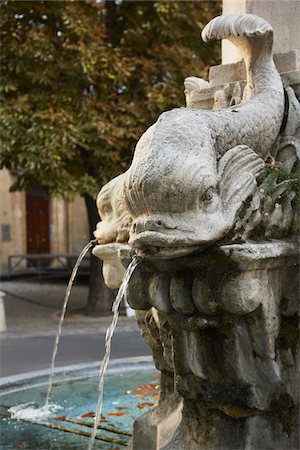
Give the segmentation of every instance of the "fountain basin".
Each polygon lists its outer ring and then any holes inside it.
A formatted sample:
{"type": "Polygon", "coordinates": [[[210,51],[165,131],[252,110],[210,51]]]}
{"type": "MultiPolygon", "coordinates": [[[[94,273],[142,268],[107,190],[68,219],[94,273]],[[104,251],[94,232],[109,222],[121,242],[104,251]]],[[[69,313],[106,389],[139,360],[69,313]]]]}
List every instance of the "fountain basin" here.
{"type": "MultiPolygon", "coordinates": [[[[159,389],[159,379],[150,358],[145,357],[127,358],[112,361],[106,375],[104,397],[103,420],[100,425],[104,427],[124,431],[125,434],[115,433],[105,430],[99,430],[97,434],[116,441],[108,442],[95,440],[94,448],[109,449],[126,448],[125,444],[131,441],[131,437],[127,433],[132,431],[133,423],[136,418],[153,407],[157,400],[159,389]]],[[[40,371],[13,377],[3,378],[0,382],[1,395],[0,404],[0,410],[3,419],[1,430],[1,448],[5,450],[14,450],[18,448],[62,450],[87,448],[89,437],[51,428],[45,425],[12,419],[8,410],[9,407],[34,401],[34,405],[39,407],[44,404],[47,388],[49,371],[40,371]]],[[[93,424],[92,412],[96,410],[98,394],[97,390],[98,382],[99,363],[60,367],[56,370],[50,403],[56,405],[56,409],[50,417],[40,422],[73,430],[90,433],[92,429],[68,420],[93,424]]]]}

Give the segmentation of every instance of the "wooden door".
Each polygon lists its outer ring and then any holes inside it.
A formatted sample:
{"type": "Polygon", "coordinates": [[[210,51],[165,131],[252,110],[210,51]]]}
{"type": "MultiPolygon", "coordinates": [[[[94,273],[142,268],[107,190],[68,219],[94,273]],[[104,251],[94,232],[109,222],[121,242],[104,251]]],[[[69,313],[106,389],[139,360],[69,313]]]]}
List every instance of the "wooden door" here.
{"type": "Polygon", "coordinates": [[[50,253],[49,225],[49,202],[43,190],[37,189],[26,194],[26,218],[27,240],[27,254],[35,254],[50,253]]]}

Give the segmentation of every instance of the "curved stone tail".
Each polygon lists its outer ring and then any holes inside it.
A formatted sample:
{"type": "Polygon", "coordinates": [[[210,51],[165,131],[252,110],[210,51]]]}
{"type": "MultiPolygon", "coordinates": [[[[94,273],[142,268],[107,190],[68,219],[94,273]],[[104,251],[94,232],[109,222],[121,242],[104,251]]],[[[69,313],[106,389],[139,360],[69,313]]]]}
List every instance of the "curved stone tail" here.
{"type": "Polygon", "coordinates": [[[278,90],[282,90],[282,83],[274,64],[272,56],[273,42],[273,30],[271,26],[268,22],[261,18],[252,14],[247,14],[243,15],[229,15],[219,16],[210,21],[205,27],[202,32],[202,39],[206,42],[212,39],[228,39],[238,47],[245,61],[247,74],[247,90],[254,91],[259,91],[265,88],[278,90]]]}
{"type": "MultiPolygon", "coordinates": [[[[264,38],[268,35],[273,35],[273,30],[270,24],[262,18],[252,14],[246,14],[242,15],[230,15],[218,16],[211,20],[205,27],[202,32],[202,39],[206,42],[212,39],[227,39],[231,37],[237,37],[243,40],[246,38],[252,38],[254,37],[259,39],[264,38]]],[[[271,40],[271,49],[272,47],[272,38],[271,40]]]]}

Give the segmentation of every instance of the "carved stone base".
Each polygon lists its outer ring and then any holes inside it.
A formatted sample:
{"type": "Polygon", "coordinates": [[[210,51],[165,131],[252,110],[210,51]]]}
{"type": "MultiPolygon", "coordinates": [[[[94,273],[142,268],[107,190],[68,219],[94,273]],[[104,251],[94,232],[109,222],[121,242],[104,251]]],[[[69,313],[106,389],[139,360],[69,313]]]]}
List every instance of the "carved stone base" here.
{"type": "Polygon", "coordinates": [[[166,372],[161,372],[161,393],[159,403],[153,410],[146,413],[137,419],[134,424],[133,445],[133,450],[155,450],[164,447],[172,438],[175,431],[178,427],[181,421],[182,403],[182,399],[174,390],[174,379],[173,374],[166,372]]]}
{"type": "MultiPolygon", "coordinates": [[[[205,404],[185,400],[184,405],[182,421],[171,441],[160,450],[246,450],[265,450],[270,449],[275,450],[295,450],[299,448],[299,436],[296,430],[298,424],[297,407],[291,408],[276,416],[258,415],[251,417],[231,417],[221,411],[216,410],[209,408],[205,404]]],[[[241,414],[240,410],[237,414],[241,414]]]]}
{"type": "Polygon", "coordinates": [[[139,325],[146,340],[151,346],[157,368],[162,370],[161,396],[158,407],[137,420],[134,427],[133,450],[238,450],[298,449],[298,439],[296,411],[299,403],[298,374],[299,357],[298,306],[298,279],[297,250],[293,242],[273,241],[274,242],[226,245],[199,255],[175,261],[147,260],[136,271],[127,292],[127,299],[134,307],[149,305],[149,312],[140,313],[139,325]],[[183,402],[182,421],[181,416],[181,398],[183,402]]]}

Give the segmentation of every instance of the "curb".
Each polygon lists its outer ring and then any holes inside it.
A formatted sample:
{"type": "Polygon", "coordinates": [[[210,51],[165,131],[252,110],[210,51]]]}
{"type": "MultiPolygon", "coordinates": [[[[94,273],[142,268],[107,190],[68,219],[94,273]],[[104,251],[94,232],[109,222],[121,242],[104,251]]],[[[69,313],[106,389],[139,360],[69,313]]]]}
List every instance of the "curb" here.
{"type": "MultiPolygon", "coordinates": [[[[0,378],[0,395],[4,395],[24,390],[30,388],[45,385],[48,383],[50,373],[50,369],[28,372],[21,374],[0,378]]],[[[60,383],[66,381],[88,378],[98,375],[101,363],[101,361],[96,361],[91,363],[69,365],[56,368],[54,372],[54,383],[60,383]]],[[[137,357],[130,357],[115,359],[111,360],[107,371],[107,375],[116,374],[120,374],[124,372],[129,372],[147,370],[155,370],[152,356],[139,356],[137,357]]]]}

